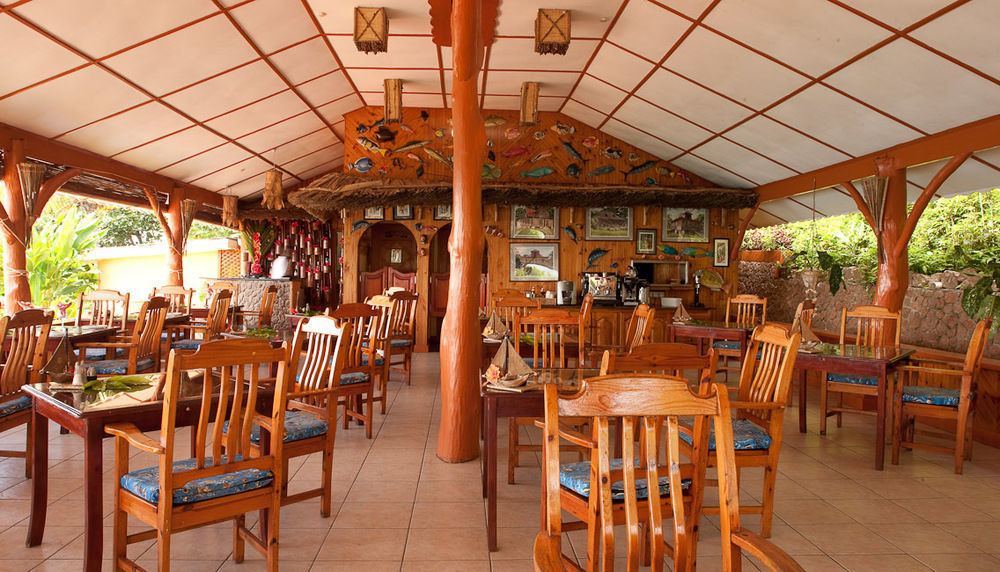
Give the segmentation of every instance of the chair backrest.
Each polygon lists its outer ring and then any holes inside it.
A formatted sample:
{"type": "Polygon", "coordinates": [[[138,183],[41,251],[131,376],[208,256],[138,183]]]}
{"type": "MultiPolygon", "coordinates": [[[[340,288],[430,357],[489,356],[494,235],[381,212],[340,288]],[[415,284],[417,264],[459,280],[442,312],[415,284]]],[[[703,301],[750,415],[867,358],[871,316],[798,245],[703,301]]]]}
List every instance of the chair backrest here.
{"type": "Polygon", "coordinates": [[[766,323],[767,299],[755,295],[747,294],[742,294],[728,298],[726,309],[726,323],[752,327],[766,323]]]}
{"type": "Polygon", "coordinates": [[[992,319],[986,318],[977,324],[972,335],[967,351],[966,357],[963,363],[963,371],[970,374],[975,375],[979,372],[990,332],[992,324],[992,319]]]}
{"type": "MultiPolygon", "coordinates": [[[[170,510],[174,490],[195,479],[252,468],[272,471],[276,483],[282,482],[282,463],[274,460],[282,458],[282,430],[271,432],[269,456],[255,456],[251,454],[250,437],[262,390],[261,367],[279,362],[271,415],[272,427],[284,427],[285,399],[289,369],[284,348],[272,348],[268,340],[249,338],[205,342],[192,352],[172,350],[169,355],[163,394],[164,401],[160,441],[166,452],[160,458],[160,510],[170,510]],[[193,469],[180,471],[174,470],[175,422],[180,399],[181,375],[186,370],[201,371],[203,381],[198,422],[194,427],[195,465],[193,469]],[[206,456],[211,456],[212,464],[206,468],[206,456]],[[210,455],[206,455],[206,447],[211,443],[210,455]]],[[[183,448],[186,457],[187,446],[185,437],[183,448]]]]}
{"type": "Polygon", "coordinates": [[[370,353],[375,345],[380,314],[377,310],[364,303],[349,303],[340,305],[333,311],[328,310],[327,315],[342,325],[348,322],[351,326],[350,334],[342,348],[345,353],[345,361],[343,367],[343,373],[349,373],[360,371],[371,372],[374,368],[374,359],[365,359],[365,355],[370,353]]]}
{"type": "Polygon", "coordinates": [[[262,298],[257,322],[258,328],[267,328],[271,326],[273,322],[273,310],[275,301],[279,288],[275,285],[271,285],[266,288],[262,298]]]}
{"type": "Polygon", "coordinates": [[[594,300],[593,294],[587,292],[582,299],[579,314],[579,336],[581,343],[581,348],[587,348],[591,346],[591,317],[594,300]]]}
{"type": "Polygon", "coordinates": [[[45,349],[54,315],[52,311],[37,309],[28,309],[16,313],[12,316],[4,316],[0,319],[1,343],[6,345],[8,336],[10,339],[0,379],[0,401],[9,396],[18,394],[22,385],[26,383],[38,383],[43,381],[41,370],[44,366],[47,353],[45,349]]]}
{"type": "Polygon", "coordinates": [[[530,312],[540,308],[540,301],[536,299],[531,299],[522,295],[508,296],[495,299],[494,310],[498,316],[510,330],[516,329],[518,319],[525,316],[530,312]]]}
{"type": "MultiPolygon", "coordinates": [[[[605,375],[584,380],[575,395],[560,394],[556,385],[546,385],[544,399],[543,460],[543,530],[536,541],[536,552],[543,538],[558,545],[562,524],[560,489],[560,438],[569,436],[559,426],[560,417],[590,417],[592,421],[589,511],[597,521],[587,524],[597,530],[602,562],[594,565],[609,571],[615,569],[614,521],[611,485],[617,481],[624,484],[623,507],[629,569],[634,570],[640,559],[640,546],[650,547],[652,562],[662,562],[664,551],[660,490],[657,486],[647,486],[649,543],[640,543],[637,479],[645,479],[647,483],[658,483],[661,477],[668,477],[671,491],[682,491],[682,479],[693,479],[688,494],[692,509],[685,509],[685,495],[675,494],[669,499],[673,509],[673,547],[676,570],[690,570],[696,536],[693,532],[699,520],[705,468],[707,463],[706,420],[715,422],[720,471],[720,498],[731,499],[737,491],[729,489],[735,481],[731,424],[725,389],[715,385],[707,394],[694,394],[683,378],[668,375],[605,375]],[[679,416],[695,416],[695,439],[697,455],[689,460],[680,456],[679,416]],[[621,440],[622,469],[612,469],[608,459],[616,456],[609,435],[609,419],[621,417],[618,434],[621,440]],[[661,427],[667,426],[665,455],[660,454],[661,427]],[[726,479],[725,468],[732,468],[732,482],[726,479]],[[639,437],[638,464],[635,449],[636,432],[639,437]]],[[[738,527],[738,511],[735,518],[738,527]]]]}
{"type": "Polygon", "coordinates": [[[387,332],[391,338],[400,338],[413,339],[415,334],[414,323],[417,308],[418,294],[404,290],[400,290],[390,294],[392,306],[389,316],[389,323],[387,326],[387,332]]]}
{"type": "Polygon", "coordinates": [[[683,343],[652,343],[639,345],[628,354],[620,355],[609,350],[605,352],[601,365],[601,375],[616,373],[655,373],[668,375],[681,376],[685,370],[698,370],[698,381],[714,380],[718,361],[712,348],[704,355],[700,354],[697,346],[683,343]]]}
{"type": "Polygon", "coordinates": [[[863,347],[900,346],[901,320],[901,313],[897,311],[893,312],[884,307],[871,305],[862,305],[849,310],[844,307],[842,314],[840,333],[840,344],[845,345],[849,319],[857,320],[855,345],[863,347]]]}
{"type": "Polygon", "coordinates": [[[107,289],[97,289],[87,293],[82,292],[78,295],[77,306],[76,326],[87,325],[96,325],[112,327],[124,331],[128,314],[129,294],[107,289]],[[89,303],[89,313],[84,310],[86,303],[89,303]]]}
{"type": "MultiPolygon", "coordinates": [[[[746,403],[769,403],[786,404],[795,362],[802,335],[798,333],[791,334],[785,327],[774,325],[762,325],[754,330],[741,370],[739,388],[739,401],[746,403]]],[[[747,410],[740,408],[739,412],[740,416],[754,418],[766,426],[773,416],[774,409],[747,410]]]]}
{"type": "Polygon", "coordinates": [[[154,363],[159,364],[161,335],[166,315],[169,309],[169,300],[156,296],[143,303],[135,322],[131,336],[131,342],[137,345],[135,349],[136,353],[134,357],[136,361],[148,358],[154,359],[154,363]]]}
{"type": "Polygon", "coordinates": [[[640,304],[634,309],[629,322],[626,335],[624,339],[624,352],[630,352],[641,344],[649,343],[651,334],[651,330],[655,313],[656,310],[645,304],[640,304]]]}
{"type": "Polygon", "coordinates": [[[804,300],[797,305],[792,322],[793,326],[800,318],[806,327],[811,327],[816,306],[815,301],[811,300],[804,300]]]}
{"type": "Polygon", "coordinates": [[[208,292],[210,296],[222,290],[229,290],[232,294],[230,301],[231,305],[236,305],[238,298],[239,284],[234,282],[217,280],[208,284],[208,292]]]}
{"type": "Polygon", "coordinates": [[[290,408],[307,411],[327,420],[335,419],[337,403],[336,394],[347,357],[346,347],[352,336],[352,324],[346,320],[338,324],[336,319],[326,316],[312,316],[299,322],[289,351],[290,366],[295,372],[289,376],[288,404],[290,408]]]}
{"type": "Polygon", "coordinates": [[[193,297],[195,290],[176,285],[167,285],[153,288],[153,296],[160,296],[165,298],[168,302],[168,312],[175,313],[186,313],[190,312],[193,297]]]}
{"type": "Polygon", "coordinates": [[[579,328],[580,318],[567,310],[557,309],[537,309],[518,319],[519,329],[515,331],[519,340],[522,333],[527,334],[531,339],[535,368],[565,368],[567,357],[565,348],[566,334],[570,331],[579,328]]]}
{"type": "Polygon", "coordinates": [[[229,317],[229,313],[233,292],[227,289],[215,291],[210,304],[206,321],[206,332],[205,339],[210,339],[217,336],[226,330],[229,317]]]}

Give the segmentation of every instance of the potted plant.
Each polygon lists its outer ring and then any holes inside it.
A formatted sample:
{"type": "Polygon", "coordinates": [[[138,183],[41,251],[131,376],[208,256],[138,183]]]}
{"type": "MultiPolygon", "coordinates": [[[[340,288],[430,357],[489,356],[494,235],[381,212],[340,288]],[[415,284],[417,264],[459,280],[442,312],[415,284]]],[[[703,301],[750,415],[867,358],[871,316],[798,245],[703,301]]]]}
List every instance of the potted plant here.
{"type": "Polygon", "coordinates": [[[824,274],[827,276],[831,296],[836,294],[842,286],[846,289],[846,283],[843,277],[843,267],[834,257],[825,251],[815,250],[811,251],[802,251],[794,252],[781,266],[788,267],[794,265],[801,268],[800,276],[805,286],[807,298],[814,299],[817,295],[817,287],[824,274]]]}

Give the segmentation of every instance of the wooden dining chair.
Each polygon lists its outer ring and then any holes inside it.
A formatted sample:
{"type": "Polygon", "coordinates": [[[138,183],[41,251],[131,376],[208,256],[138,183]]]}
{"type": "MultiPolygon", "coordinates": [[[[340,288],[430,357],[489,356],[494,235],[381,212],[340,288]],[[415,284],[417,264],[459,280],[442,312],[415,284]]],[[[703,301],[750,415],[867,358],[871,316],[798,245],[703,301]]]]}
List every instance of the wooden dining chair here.
{"type": "Polygon", "coordinates": [[[168,313],[189,313],[192,307],[192,302],[195,289],[177,285],[166,285],[153,288],[153,296],[159,296],[165,298],[168,302],[168,313]]]}
{"type": "Polygon", "coordinates": [[[226,331],[227,327],[231,300],[233,295],[231,291],[224,289],[216,292],[213,296],[205,322],[192,324],[182,324],[172,327],[180,332],[187,332],[187,337],[173,341],[170,345],[171,349],[189,350],[196,349],[204,342],[219,338],[222,332],[226,331]],[[198,335],[202,336],[196,339],[198,335]]]}
{"type": "Polygon", "coordinates": [[[977,324],[971,338],[964,362],[957,364],[942,361],[912,360],[916,364],[897,367],[898,377],[893,398],[894,421],[892,463],[898,464],[900,447],[911,449],[917,448],[954,454],[954,473],[962,474],[965,459],[971,459],[974,415],[978,380],[984,352],[993,320],[986,319],[977,324]],[[915,442],[915,420],[917,416],[936,419],[944,419],[956,422],[955,447],[951,448],[915,442]]]}
{"type": "MultiPolygon", "coordinates": [[[[328,310],[326,315],[336,320],[339,325],[350,324],[350,334],[342,348],[346,355],[339,381],[339,391],[338,404],[344,404],[344,413],[342,419],[342,428],[347,430],[351,419],[365,425],[366,437],[370,439],[372,435],[374,414],[373,403],[378,400],[375,395],[376,379],[379,375],[387,376],[385,360],[378,356],[376,338],[378,326],[379,313],[368,305],[363,303],[349,303],[340,305],[333,311],[328,310]]],[[[383,394],[377,397],[385,400],[387,396],[383,394]]]]}
{"type": "Polygon", "coordinates": [[[405,376],[407,385],[411,385],[411,371],[413,350],[415,343],[415,318],[417,306],[418,295],[409,291],[401,290],[388,295],[392,301],[387,321],[383,324],[380,336],[387,340],[385,348],[389,371],[396,371],[401,373],[405,376]],[[394,356],[402,356],[402,361],[393,361],[394,356]]]}
{"type": "MultiPolygon", "coordinates": [[[[79,292],[77,299],[77,315],[75,321],[76,327],[87,326],[102,326],[114,328],[119,334],[125,334],[128,315],[130,294],[108,289],[98,289],[88,292],[79,292]]],[[[93,349],[85,354],[85,359],[92,360],[112,359],[115,354],[108,355],[103,350],[93,349]]]]}
{"type": "Polygon", "coordinates": [[[531,312],[540,308],[540,300],[532,299],[522,295],[516,296],[506,296],[495,299],[493,310],[496,314],[510,330],[514,330],[517,324],[517,320],[531,312]]]}
{"type": "MultiPolygon", "coordinates": [[[[752,294],[743,294],[727,298],[725,324],[730,325],[738,325],[749,329],[766,323],[767,299],[752,294]]],[[[728,380],[728,371],[740,371],[742,366],[738,363],[743,353],[739,341],[729,340],[717,340],[712,343],[723,364],[718,368],[723,371],[728,380]],[[730,365],[730,360],[736,358],[737,365],[730,365]]]]}
{"type": "Polygon", "coordinates": [[[85,352],[90,350],[122,352],[125,357],[87,362],[87,368],[94,368],[98,376],[109,375],[134,374],[149,371],[158,371],[160,367],[160,344],[164,321],[170,304],[164,297],[154,297],[143,303],[130,334],[109,342],[80,343],[75,346],[85,352]]]}
{"type": "Polygon", "coordinates": [[[573,344],[578,348],[576,361],[577,367],[583,367],[592,351],[592,334],[593,328],[591,324],[591,320],[594,298],[590,292],[583,296],[578,314],[578,327],[575,333],[571,331],[566,334],[566,340],[567,344],[573,344]]]}
{"type": "Polygon", "coordinates": [[[804,300],[797,305],[792,322],[793,326],[800,318],[806,327],[811,327],[816,306],[815,301],[811,300],[804,300]]]}
{"type": "MultiPolygon", "coordinates": [[[[854,345],[867,348],[900,346],[901,315],[899,311],[894,312],[879,306],[865,305],[849,310],[845,307],[842,311],[839,342],[842,346],[848,344],[848,331],[849,321],[857,322],[854,333],[854,345]]],[[[844,407],[843,394],[877,397],[878,393],[878,377],[828,372],[822,376],[820,406],[820,434],[825,435],[827,427],[827,418],[836,414],[837,427],[842,426],[842,413],[848,412],[875,416],[876,412],[856,408],[844,407]],[[840,401],[837,407],[829,407],[829,393],[840,393],[840,401]]],[[[891,386],[887,390],[887,395],[892,395],[891,386]]]]}
{"type": "Polygon", "coordinates": [[[651,343],[639,345],[628,354],[606,351],[601,363],[601,375],[617,373],[654,373],[684,377],[684,371],[696,370],[696,381],[701,382],[707,378],[711,382],[716,374],[717,360],[714,349],[710,348],[703,356],[696,345],[681,343],[651,343]]]}
{"type": "MultiPolygon", "coordinates": [[[[744,512],[761,514],[761,536],[770,538],[773,515],[773,506],[778,464],[782,441],[783,420],[796,357],[801,339],[800,333],[792,334],[782,326],[766,325],[756,327],[750,342],[750,347],[742,366],[737,399],[729,404],[733,413],[731,432],[735,440],[734,460],[737,480],[744,467],[763,467],[763,490],[760,505],[743,507],[744,512]]],[[[689,455],[696,455],[692,431],[682,434],[682,449],[689,455]]],[[[714,436],[710,436],[708,466],[718,466],[714,436]]],[[[717,514],[719,507],[703,507],[706,513],[717,514]]]]}
{"type": "Polygon", "coordinates": [[[273,322],[273,310],[275,301],[278,291],[278,285],[270,285],[265,289],[264,294],[261,299],[260,308],[256,311],[245,311],[235,312],[236,321],[243,325],[245,329],[247,327],[246,318],[256,318],[256,328],[270,328],[273,322]]]}
{"type": "Polygon", "coordinates": [[[591,345],[588,357],[592,363],[599,363],[605,351],[609,350],[622,354],[627,354],[639,345],[649,343],[655,314],[655,309],[645,304],[640,304],[635,307],[628,321],[625,335],[620,344],[610,345],[601,345],[595,344],[591,345]]]}
{"type": "Polygon", "coordinates": [[[33,438],[32,425],[32,399],[20,389],[25,383],[40,383],[44,381],[41,371],[44,366],[47,353],[45,349],[54,315],[51,311],[39,309],[28,309],[0,318],[0,342],[8,346],[0,376],[0,433],[27,424],[25,451],[0,450],[0,457],[20,457],[25,459],[25,477],[31,478],[33,438]]]}
{"type": "MultiPolygon", "coordinates": [[[[325,316],[313,316],[299,322],[289,350],[289,371],[285,399],[287,406],[284,420],[282,470],[285,481],[281,491],[281,504],[286,505],[317,497],[321,497],[320,512],[324,518],[330,516],[332,504],[332,467],[336,430],[337,404],[341,387],[340,383],[347,354],[345,349],[352,334],[350,321],[340,325],[332,318],[325,316]],[[320,486],[293,494],[288,493],[289,459],[314,453],[322,454],[320,486]]],[[[250,449],[255,456],[261,454],[259,428],[255,427],[251,434],[250,449]]]]}
{"type": "Polygon", "coordinates": [[[242,563],[246,541],[266,557],[268,571],[278,571],[281,490],[285,479],[283,472],[283,432],[284,422],[289,369],[284,348],[272,348],[267,340],[249,338],[206,342],[193,352],[170,351],[163,389],[163,418],[158,439],[152,439],[128,421],[107,425],[104,430],[115,437],[113,570],[142,570],[127,554],[127,545],[156,538],[158,571],[170,571],[170,550],[173,534],[229,520],[233,520],[233,559],[242,563]],[[193,427],[196,449],[194,458],[175,459],[175,421],[179,407],[181,375],[185,370],[200,370],[204,381],[200,404],[186,406],[200,408],[197,425],[193,427]],[[261,367],[278,361],[279,365],[270,414],[257,412],[263,401],[261,367]],[[269,431],[267,456],[252,456],[250,448],[252,429],[256,423],[269,431]],[[160,458],[157,465],[132,471],[129,467],[133,447],[160,458]],[[245,514],[256,510],[260,512],[259,537],[246,528],[245,514]],[[127,532],[129,515],[152,528],[136,533],[127,532]]]}
{"type": "Polygon", "coordinates": [[[610,375],[584,380],[578,392],[562,395],[554,384],[545,386],[544,407],[542,529],[536,537],[533,552],[535,569],[543,572],[570,570],[616,570],[615,527],[625,533],[627,570],[637,570],[641,563],[656,571],[664,570],[664,557],[671,557],[673,570],[688,571],[695,570],[701,502],[704,490],[708,425],[714,426],[718,448],[719,495],[725,508],[720,516],[722,570],[741,570],[743,551],[774,570],[802,570],[792,559],[779,548],[741,526],[732,431],[727,393],[723,386],[711,385],[701,394],[694,393],[682,377],[651,375],[610,375]],[[562,548],[562,532],[586,527],[587,531],[586,567],[580,567],[562,548]],[[681,459],[680,417],[693,417],[696,430],[697,455],[681,459]],[[591,449],[590,462],[563,464],[560,455],[562,440],[591,449]],[[559,422],[566,416],[585,416],[593,418],[593,430],[589,436],[571,430],[559,422]],[[614,458],[609,419],[621,417],[620,442],[621,458],[614,458]],[[564,510],[580,522],[563,522],[564,510]],[[664,531],[663,520],[674,521],[668,532],[664,531]],[[664,536],[672,536],[672,545],[665,545],[664,536]]]}

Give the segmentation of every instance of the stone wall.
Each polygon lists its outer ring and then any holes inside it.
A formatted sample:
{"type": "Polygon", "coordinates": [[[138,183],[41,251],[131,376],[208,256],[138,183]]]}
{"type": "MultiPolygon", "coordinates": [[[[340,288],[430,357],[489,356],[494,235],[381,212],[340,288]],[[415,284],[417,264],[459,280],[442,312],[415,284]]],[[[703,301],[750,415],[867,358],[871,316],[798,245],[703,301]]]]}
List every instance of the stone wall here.
{"type": "MultiPolygon", "coordinates": [[[[244,311],[253,312],[259,311],[262,298],[267,287],[273,284],[279,287],[273,307],[272,322],[272,328],[278,330],[288,329],[290,327],[286,314],[290,311],[291,280],[279,280],[244,278],[231,278],[227,280],[237,283],[239,288],[237,303],[241,305],[244,311]]],[[[257,328],[257,320],[254,316],[247,319],[246,328],[257,328]]]]}
{"type": "MultiPolygon", "coordinates": [[[[961,306],[962,289],[978,281],[978,276],[969,276],[955,271],[947,271],[928,276],[910,273],[910,283],[902,312],[902,343],[964,353],[975,325],[967,316],[961,306]]],[[[804,299],[804,286],[797,274],[791,278],[777,278],[775,263],[741,261],[739,269],[739,292],[768,297],[768,319],[781,322],[791,322],[797,304],[804,299]]],[[[821,282],[813,325],[815,329],[839,333],[841,309],[872,303],[872,293],[859,279],[855,268],[846,268],[847,287],[840,290],[835,296],[831,296],[827,282],[821,282]]],[[[1000,344],[992,337],[986,350],[986,357],[1000,358],[1000,344]]]]}

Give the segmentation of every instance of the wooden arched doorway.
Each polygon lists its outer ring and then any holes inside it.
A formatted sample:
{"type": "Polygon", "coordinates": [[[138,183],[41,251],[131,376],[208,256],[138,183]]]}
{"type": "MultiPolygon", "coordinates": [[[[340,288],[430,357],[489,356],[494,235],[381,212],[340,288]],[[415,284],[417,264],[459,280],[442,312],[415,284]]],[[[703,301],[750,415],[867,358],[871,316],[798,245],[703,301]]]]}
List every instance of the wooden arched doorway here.
{"type": "Polygon", "coordinates": [[[379,222],[366,229],[358,244],[359,300],[364,300],[370,296],[380,294],[390,287],[402,287],[412,292],[416,292],[417,254],[417,244],[410,230],[402,224],[387,222],[379,222]]]}
{"type": "MultiPolygon", "coordinates": [[[[448,298],[448,288],[450,276],[450,258],[448,250],[448,243],[452,227],[450,223],[441,227],[431,238],[428,245],[429,278],[428,329],[428,341],[432,348],[437,348],[440,336],[440,326],[446,311],[448,298]]],[[[480,288],[480,305],[481,311],[485,311],[488,259],[488,253],[484,243],[484,250],[480,288]]]]}

